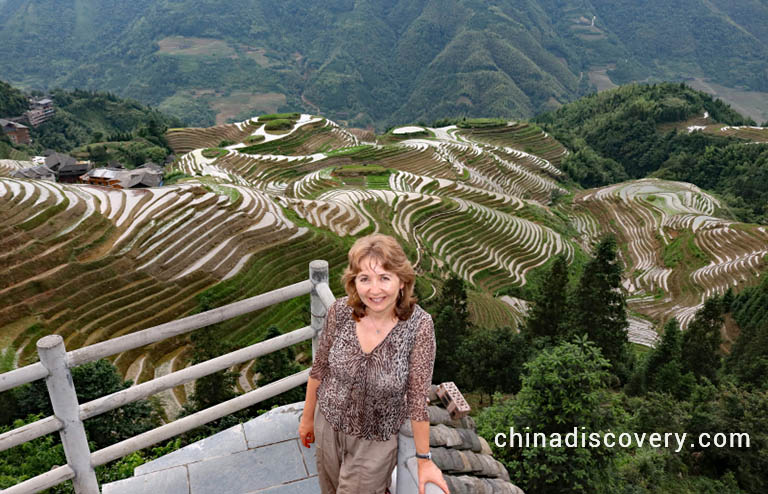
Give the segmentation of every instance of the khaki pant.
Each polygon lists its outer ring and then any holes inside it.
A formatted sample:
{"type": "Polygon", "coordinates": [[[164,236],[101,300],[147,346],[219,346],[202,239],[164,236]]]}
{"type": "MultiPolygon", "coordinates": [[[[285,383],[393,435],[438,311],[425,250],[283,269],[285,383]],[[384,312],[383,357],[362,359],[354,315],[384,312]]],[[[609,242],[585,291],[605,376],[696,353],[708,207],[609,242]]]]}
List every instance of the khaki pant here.
{"type": "Polygon", "coordinates": [[[314,425],[316,440],[316,449],[318,476],[322,494],[384,494],[389,486],[391,475],[397,462],[397,433],[385,441],[365,440],[334,430],[317,406],[315,413],[314,425]]]}

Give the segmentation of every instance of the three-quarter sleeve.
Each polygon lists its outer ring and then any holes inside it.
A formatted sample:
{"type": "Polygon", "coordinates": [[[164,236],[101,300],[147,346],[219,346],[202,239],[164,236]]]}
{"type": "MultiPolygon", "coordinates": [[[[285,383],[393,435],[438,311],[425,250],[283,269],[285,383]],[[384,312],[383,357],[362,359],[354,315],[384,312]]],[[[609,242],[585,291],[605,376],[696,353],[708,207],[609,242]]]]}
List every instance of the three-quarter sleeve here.
{"type": "Polygon", "coordinates": [[[329,353],[335,339],[337,328],[337,306],[339,302],[337,299],[328,309],[325,320],[323,329],[318,339],[318,346],[310,373],[310,377],[322,381],[328,371],[328,359],[329,353]]]}
{"type": "Polygon", "coordinates": [[[415,421],[429,421],[427,410],[429,389],[431,384],[436,348],[433,322],[431,316],[426,314],[419,323],[410,356],[407,395],[408,416],[415,421]]]}

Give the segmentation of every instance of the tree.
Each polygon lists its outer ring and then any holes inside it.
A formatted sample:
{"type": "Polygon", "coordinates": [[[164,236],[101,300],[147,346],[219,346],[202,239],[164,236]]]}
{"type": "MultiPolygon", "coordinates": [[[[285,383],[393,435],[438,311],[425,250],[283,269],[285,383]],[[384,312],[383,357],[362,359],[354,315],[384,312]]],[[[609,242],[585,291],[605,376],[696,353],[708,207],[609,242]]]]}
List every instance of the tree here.
{"type": "Polygon", "coordinates": [[[452,273],[443,286],[441,292],[439,299],[439,304],[444,307],[448,306],[453,308],[458,319],[466,325],[468,324],[469,314],[467,303],[467,296],[465,282],[457,275],[452,273]]]}
{"type": "Polygon", "coordinates": [[[577,334],[585,334],[597,345],[613,367],[613,372],[623,380],[629,376],[629,343],[627,333],[626,299],[621,284],[622,267],[617,256],[617,243],[615,235],[607,235],[595,246],[593,258],[586,265],[575,294],[572,306],[572,327],[577,334]]]}
{"type": "MultiPolygon", "coordinates": [[[[5,451],[0,452],[0,489],[5,489],[50,470],[53,465],[61,465],[66,463],[63,447],[56,434],[49,434],[5,451]]],[[[44,418],[42,414],[28,416],[25,420],[18,419],[10,426],[0,427],[0,433],[4,433],[44,418]]]]}
{"type": "MultiPolygon", "coordinates": [[[[258,358],[252,368],[253,372],[258,376],[256,382],[259,387],[264,386],[273,382],[301,371],[302,367],[295,359],[295,351],[290,347],[283,349],[258,358]]],[[[303,401],[305,396],[305,387],[299,386],[256,405],[261,409],[269,409],[276,405],[283,405],[303,401]]],[[[267,331],[264,340],[270,339],[282,335],[277,327],[271,326],[267,331]]]]}
{"type": "MultiPolygon", "coordinates": [[[[740,330],[739,335],[725,363],[725,369],[728,374],[733,377],[740,386],[752,389],[759,389],[768,390],[768,277],[765,277],[759,285],[745,289],[736,296],[732,297],[728,306],[734,320],[738,323],[740,330]]],[[[729,301],[724,294],[724,305],[729,301]]]]}
{"type": "Polygon", "coordinates": [[[97,164],[106,164],[109,158],[109,156],[105,146],[101,145],[96,145],[89,150],[90,154],[90,159],[97,164]]]}
{"type": "Polygon", "coordinates": [[[748,326],[742,329],[726,361],[726,371],[733,376],[738,384],[744,387],[768,391],[768,323],[758,328],[748,326]]]}
{"type": "Polygon", "coordinates": [[[706,300],[703,307],[699,310],[683,335],[683,372],[690,371],[698,378],[706,378],[715,383],[721,362],[720,354],[721,336],[721,330],[724,323],[722,305],[719,297],[713,297],[706,300]]]}
{"type": "Polygon", "coordinates": [[[559,433],[561,437],[576,430],[587,434],[611,427],[615,422],[611,410],[603,407],[606,400],[605,388],[609,375],[609,364],[596,345],[583,338],[575,338],[574,342],[564,342],[552,348],[543,350],[530,362],[525,365],[528,374],[523,378],[521,392],[513,399],[498,403],[481,411],[477,419],[479,432],[492,446],[494,456],[502,461],[525,492],[531,494],[602,492],[613,493],[614,451],[606,447],[569,448],[565,443],[535,447],[524,447],[517,441],[499,449],[494,442],[496,434],[501,431],[508,432],[512,426],[517,433],[543,433],[548,439],[559,433]]]}
{"type": "MultiPolygon", "coordinates": [[[[181,415],[187,415],[210,407],[236,397],[235,387],[238,375],[225,369],[196,380],[193,392],[188,401],[184,406],[181,415]]],[[[231,350],[231,346],[223,342],[217,333],[216,326],[201,329],[192,334],[191,339],[194,346],[191,363],[198,364],[227,353],[231,350]]]]}
{"type": "MultiPolygon", "coordinates": [[[[67,463],[63,447],[57,434],[49,434],[4,451],[0,452],[0,489],[5,489],[36,476],[43,474],[55,467],[67,463]]],[[[156,447],[135,452],[116,461],[95,468],[98,483],[101,485],[133,476],[135,468],[142,464],[160,457],[179,449],[181,443],[178,438],[156,447]]],[[[11,430],[36,421],[42,419],[43,415],[31,415],[23,420],[16,420],[12,425],[0,428],[0,434],[11,430]]],[[[67,482],[45,491],[51,494],[74,494],[74,489],[71,483],[67,482]]],[[[90,447],[94,449],[95,445],[91,442],[90,447]]]]}
{"type": "Polygon", "coordinates": [[[665,324],[662,338],[659,344],[651,351],[644,367],[646,390],[671,394],[680,399],[689,395],[691,388],[696,382],[691,373],[683,375],[682,366],[682,335],[677,320],[673,318],[665,324]]]}
{"type": "MultiPolygon", "coordinates": [[[[434,367],[433,378],[434,382],[455,381],[461,381],[457,377],[459,373],[460,363],[457,353],[462,342],[468,338],[470,329],[469,316],[467,305],[467,295],[463,280],[455,275],[451,275],[444,285],[433,313],[437,313],[434,322],[437,352],[434,367]]],[[[461,386],[462,382],[456,383],[461,386]]]]}
{"type": "Polygon", "coordinates": [[[768,487],[768,404],[768,392],[762,391],[750,392],[727,383],[716,386],[704,379],[702,384],[697,386],[691,398],[692,412],[686,428],[690,437],[698,437],[703,433],[709,434],[708,439],[715,442],[714,435],[719,432],[724,433],[726,437],[733,437],[731,433],[749,434],[749,448],[745,444],[746,436],[741,436],[741,446],[737,442],[713,443],[708,448],[696,443],[689,451],[690,456],[687,460],[692,468],[712,477],[718,477],[730,470],[734,473],[741,489],[750,494],[764,493],[768,487]]]}
{"type": "Polygon", "coordinates": [[[474,329],[469,337],[462,342],[457,353],[461,366],[459,370],[459,381],[470,390],[480,390],[482,403],[482,393],[488,394],[493,405],[493,392],[516,393],[520,389],[523,366],[529,354],[529,346],[524,337],[512,328],[508,327],[491,329],[474,329]]]}
{"type": "Polygon", "coordinates": [[[567,258],[563,255],[558,255],[555,260],[539,292],[535,294],[532,307],[528,314],[523,330],[524,334],[531,339],[541,338],[555,344],[566,336],[568,316],[568,269],[567,258]]]}
{"type": "MultiPolygon", "coordinates": [[[[158,410],[147,400],[139,400],[85,421],[84,425],[90,441],[99,449],[144,432],[158,426],[160,420],[158,410]]],[[[108,360],[99,360],[73,368],[71,372],[79,403],[86,403],[102,396],[128,388],[132,384],[129,380],[124,382],[114,366],[108,360]]],[[[53,414],[44,380],[39,380],[17,389],[18,412],[17,417],[24,417],[30,414],[40,414],[49,415],[53,414]]]]}

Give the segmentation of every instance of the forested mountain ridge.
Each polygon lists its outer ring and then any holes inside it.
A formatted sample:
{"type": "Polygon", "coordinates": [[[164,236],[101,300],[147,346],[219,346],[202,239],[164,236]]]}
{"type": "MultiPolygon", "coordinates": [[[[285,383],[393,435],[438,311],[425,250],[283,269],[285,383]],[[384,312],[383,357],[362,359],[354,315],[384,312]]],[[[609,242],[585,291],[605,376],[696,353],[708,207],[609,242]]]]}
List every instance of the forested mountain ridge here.
{"type": "Polygon", "coordinates": [[[290,0],[272,3],[254,0],[224,4],[207,0],[118,2],[107,0],[55,2],[51,0],[0,1],[0,66],[5,77],[24,88],[71,87],[107,90],[150,103],[198,125],[245,118],[252,113],[303,108],[355,126],[376,125],[379,129],[398,123],[460,115],[475,116],[496,115],[512,118],[528,117],[576,98],[589,90],[587,73],[592,67],[616,65],[610,75],[617,81],[657,78],[705,77],[726,85],[768,89],[766,34],[760,20],[768,17],[768,7],[757,1],[735,7],[725,2],[686,0],[685,8],[655,0],[643,3],[641,16],[635,3],[594,0],[539,0],[482,2],[478,0],[333,0],[319,4],[290,0]]]}
{"type": "MultiPolygon", "coordinates": [[[[8,305],[0,314],[0,326],[11,326],[19,349],[33,340],[23,327],[31,320],[40,320],[49,331],[72,332],[72,344],[98,341],[110,334],[175,318],[191,310],[204,310],[271,287],[277,282],[263,273],[290,271],[291,279],[304,275],[296,259],[326,257],[338,271],[352,238],[376,230],[399,236],[422,275],[420,291],[425,297],[437,290],[450,272],[462,277],[471,288],[470,315],[476,323],[490,327],[518,324],[556,256],[561,255],[578,270],[595,242],[610,232],[617,238],[624,267],[623,284],[631,299],[631,340],[650,345],[656,339],[652,324],[676,316],[685,327],[702,304],[702,298],[734,285],[753,284],[768,252],[768,231],[765,226],[741,224],[721,215],[726,204],[693,184],[657,179],[634,180],[586,191],[574,186],[560,168],[572,158],[564,146],[534,124],[487,119],[459,120],[457,126],[404,128],[377,136],[369,132],[350,131],[322,117],[296,114],[266,115],[230,125],[169,130],[166,139],[179,156],[172,173],[184,181],[152,191],[104,191],[96,187],[59,185],[53,188],[26,181],[0,179],[10,220],[3,225],[31,242],[38,237],[42,243],[31,250],[15,249],[6,258],[12,267],[4,282],[8,305]],[[99,283],[83,283],[76,294],[57,292],[27,304],[27,297],[59,285],[60,277],[90,279],[103,271],[115,286],[104,293],[99,283]],[[45,250],[46,239],[59,229],[68,232],[60,250],[45,250]],[[102,304],[79,306],[77,300],[111,300],[112,316],[96,310],[102,304]],[[126,292],[118,287],[135,283],[149,287],[119,302],[126,292]],[[45,285],[30,285],[41,269],[53,276],[45,285]],[[65,315],[56,310],[62,296],[76,306],[65,315]],[[168,295],[157,308],[145,306],[158,291],[168,295]]],[[[234,343],[254,342],[272,321],[296,321],[302,314],[296,306],[276,312],[267,311],[256,320],[234,320],[221,328],[234,343]]],[[[127,374],[136,356],[127,355],[120,369],[127,374]]]]}
{"type": "MultiPolygon", "coordinates": [[[[123,190],[6,177],[18,163],[0,161],[0,246],[4,267],[0,282],[0,371],[33,361],[36,341],[42,334],[61,334],[69,350],[210,309],[305,279],[307,262],[319,258],[329,260],[333,292],[344,293],[338,281],[353,239],[376,230],[399,237],[418,272],[416,294],[434,318],[439,350],[434,379],[455,379],[463,391],[518,393],[477,416],[479,430],[490,444],[498,430],[546,430],[687,431],[746,431],[753,439],[753,448],[615,449],[608,454],[589,448],[552,449],[498,448],[493,451],[527,492],[543,494],[574,491],[569,486],[589,484],[592,492],[631,494],[720,492],[754,494],[765,492],[766,371],[765,280],[768,226],[735,222],[721,199],[690,183],[652,178],[633,180],[604,176],[611,185],[584,190],[573,183],[582,164],[643,176],[627,159],[670,133],[691,151],[687,138],[731,146],[762,152],[766,128],[731,126],[745,121],[723,104],[676,84],[625,87],[587,98],[541,120],[551,133],[531,122],[458,118],[439,127],[400,127],[383,134],[346,128],[317,115],[293,113],[263,115],[225,126],[170,129],[165,137],[179,156],[163,188],[123,190]],[[630,149],[616,135],[639,126],[630,149]],[[552,136],[566,128],[568,148],[552,136]],[[598,154],[616,150],[618,161],[598,154]],[[553,379],[564,384],[551,393],[553,379]]],[[[307,298],[299,298],[182,337],[121,354],[113,361],[75,369],[102,393],[126,387],[121,378],[142,382],[308,323],[307,298]]],[[[260,358],[192,387],[180,386],[157,395],[155,415],[145,402],[105,433],[96,420],[89,431],[103,446],[149,428],[159,412],[169,418],[211,405],[309,366],[309,343],[288,350],[276,360],[260,358]]],[[[22,453],[0,454],[0,486],[7,487],[64,462],[61,447],[40,439],[22,453]]],[[[0,423],[32,413],[50,414],[39,383],[0,398],[0,423]]],[[[99,473],[110,481],[125,476],[144,458],[132,456],[130,469],[119,464],[99,473]]],[[[743,179],[756,181],[763,166],[756,162],[743,179]]],[[[300,401],[301,389],[274,400],[300,401]]],[[[73,92],[97,101],[110,95],[73,92]]],[[[236,415],[212,427],[230,428],[236,415]]],[[[175,450],[180,443],[170,441],[160,451],[175,450]]]]}
{"type": "Polygon", "coordinates": [[[690,182],[720,195],[741,221],[768,223],[768,211],[765,207],[768,192],[768,129],[754,126],[755,122],[740,115],[721,101],[681,84],[664,83],[653,85],[630,85],[586,97],[566,105],[555,111],[538,116],[535,120],[574,152],[563,162],[563,169],[583,187],[596,187],[631,179],[654,177],[690,182]]]}
{"type": "MultiPolygon", "coordinates": [[[[17,144],[12,146],[9,141],[0,151],[0,159],[28,155],[41,155],[47,149],[63,152],[78,152],[101,163],[113,159],[129,166],[141,164],[149,160],[161,162],[170,151],[164,138],[165,131],[170,127],[177,127],[182,124],[179,120],[134,100],[120,98],[111,93],[80,90],[66,90],[56,89],[45,95],[54,101],[55,114],[48,120],[37,126],[28,126],[32,141],[30,145],[17,144]]],[[[28,108],[28,95],[0,81],[0,116],[21,116],[28,108]]],[[[41,97],[42,93],[36,93],[35,97],[41,97]]]]}

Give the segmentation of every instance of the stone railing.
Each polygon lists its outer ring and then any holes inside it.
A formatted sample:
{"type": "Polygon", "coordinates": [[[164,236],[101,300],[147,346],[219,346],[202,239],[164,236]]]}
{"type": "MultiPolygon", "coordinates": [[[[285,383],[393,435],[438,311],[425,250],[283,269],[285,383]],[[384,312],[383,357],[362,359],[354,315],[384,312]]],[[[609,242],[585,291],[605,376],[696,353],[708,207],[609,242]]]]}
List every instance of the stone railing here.
{"type": "Polygon", "coordinates": [[[76,494],[99,494],[99,489],[94,468],[263,401],[307,382],[309,370],[302,371],[222,403],[94,452],[90,451],[82,421],[130,403],[312,338],[314,355],[318,335],[323,326],[327,309],[335,300],[328,284],[328,265],[327,261],[315,260],[309,264],[309,279],[247,299],[178,320],[68,352],[64,348],[63,338],[58,335],[45,336],[37,342],[39,362],[0,375],[0,392],[40,379],[45,379],[53,409],[54,415],[0,435],[0,452],[56,431],[59,431],[68,463],[1,491],[5,494],[36,493],[72,479],[76,494]],[[279,303],[310,293],[311,325],[137,385],[83,404],[78,403],[70,371],[73,367],[180,335],[279,303]]]}

